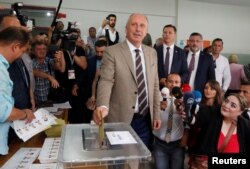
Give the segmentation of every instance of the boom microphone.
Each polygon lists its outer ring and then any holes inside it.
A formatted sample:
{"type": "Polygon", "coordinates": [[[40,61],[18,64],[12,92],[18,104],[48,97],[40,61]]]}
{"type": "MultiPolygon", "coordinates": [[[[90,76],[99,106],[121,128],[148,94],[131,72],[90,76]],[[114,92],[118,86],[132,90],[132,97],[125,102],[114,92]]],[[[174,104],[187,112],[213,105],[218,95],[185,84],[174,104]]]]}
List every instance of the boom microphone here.
{"type": "Polygon", "coordinates": [[[184,112],[186,113],[186,117],[185,122],[189,124],[191,122],[192,118],[191,110],[192,106],[194,103],[194,96],[192,92],[188,92],[184,93],[183,99],[184,101],[184,112]]]}

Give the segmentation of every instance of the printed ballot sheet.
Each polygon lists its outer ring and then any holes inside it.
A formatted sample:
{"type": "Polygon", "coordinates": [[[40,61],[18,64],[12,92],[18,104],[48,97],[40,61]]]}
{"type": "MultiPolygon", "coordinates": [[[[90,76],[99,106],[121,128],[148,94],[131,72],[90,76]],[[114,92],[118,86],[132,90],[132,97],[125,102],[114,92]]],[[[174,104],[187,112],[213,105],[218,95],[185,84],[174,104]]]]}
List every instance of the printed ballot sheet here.
{"type": "Polygon", "coordinates": [[[56,117],[44,109],[38,109],[34,114],[36,118],[31,122],[30,123],[26,123],[26,120],[17,120],[13,122],[13,127],[15,131],[19,138],[21,138],[24,142],[26,141],[35,135],[48,128],[52,126],[50,125],[56,124],[56,117]]]}
{"type": "Polygon", "coordinates": [[[109,132],[106,132],[107,137],[111,145],[129,144],[136,144],[137,142],[134,138],[129,132],[130,131],[113,131],[109,132]]]}
{"type": "Polygon", "coordinates": [[[20,168],[25,169],[29,169],[31,164],[35,161],[40,152],[41,148],[20,148],[2,167],[2,169],[18,169],[20,168]]]}

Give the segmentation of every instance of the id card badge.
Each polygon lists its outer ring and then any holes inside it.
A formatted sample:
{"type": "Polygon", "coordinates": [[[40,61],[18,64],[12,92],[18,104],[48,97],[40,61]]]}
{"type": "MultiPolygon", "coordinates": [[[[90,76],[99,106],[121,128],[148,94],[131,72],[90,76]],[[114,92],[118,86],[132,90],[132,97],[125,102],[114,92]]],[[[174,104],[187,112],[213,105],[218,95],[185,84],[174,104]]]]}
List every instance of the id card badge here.
{"type": "Polygon", "coordinates": [[[75,70],[74,69],[70,69],[69,71],[68,69],[68,79],[75,79],[75,70]]]}

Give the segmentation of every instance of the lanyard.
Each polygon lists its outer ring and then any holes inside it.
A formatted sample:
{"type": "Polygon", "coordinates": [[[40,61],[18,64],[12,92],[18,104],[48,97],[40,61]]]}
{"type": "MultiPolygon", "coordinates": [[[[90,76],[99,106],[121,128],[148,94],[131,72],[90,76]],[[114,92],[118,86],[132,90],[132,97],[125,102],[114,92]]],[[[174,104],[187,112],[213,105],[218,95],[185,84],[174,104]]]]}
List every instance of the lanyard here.
{"type": "Polygon", "coordinates": [[[74,61],[74,57],[72,59],[72,56],[75,56],[74,55],[76,51],[76,47],[71,53],[67,50],[68,55],[71,63],[71,68],[73,68],[74,61]],[[71,55],[72,52],[74,54],[71,55]]]}

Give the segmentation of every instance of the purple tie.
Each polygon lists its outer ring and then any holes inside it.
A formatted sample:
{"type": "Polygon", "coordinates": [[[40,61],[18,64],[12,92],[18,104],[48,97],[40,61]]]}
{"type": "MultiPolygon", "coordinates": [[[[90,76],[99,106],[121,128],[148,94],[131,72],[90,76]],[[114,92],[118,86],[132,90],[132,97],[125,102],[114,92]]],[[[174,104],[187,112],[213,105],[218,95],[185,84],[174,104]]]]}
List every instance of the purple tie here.
{"type": "Polygon", "coordinates": [[[170,47],[167,47],[167,52],[166,53],[164,66],[165,76],[169,75],[168,74],[169,68],[169,61],[170,55],[169,51],[170,47]]]}
{"type": "Polygon", "coordinates": [[[145,115],[148,111],[148,101],[146,91],[145,77],[144,76],[142,64],[140,53],[140,51],[139,49],[135,49],[136,55],[135,63],[136,69],[136,75],[138,91],[138,104],[139,112],[141,115],[145,115]]]}
{"type": "Polygon", "coordinates": [[[193,52],[192,57],[190,61],[188,69],[189,70],[189,74],[188,83],[190,80],[191,74],[194,69],[195,59],[195,55],[193,52]]]}

